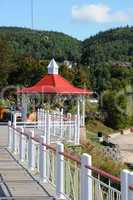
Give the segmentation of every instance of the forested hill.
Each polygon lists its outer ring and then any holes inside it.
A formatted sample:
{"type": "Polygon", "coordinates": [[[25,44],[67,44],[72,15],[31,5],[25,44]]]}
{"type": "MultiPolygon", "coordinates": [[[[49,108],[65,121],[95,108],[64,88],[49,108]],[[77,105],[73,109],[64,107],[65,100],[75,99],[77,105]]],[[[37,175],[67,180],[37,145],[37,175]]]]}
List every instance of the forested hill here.
{"type": "Polygon", "coordinates": [[[109,63],[115,65],[115,64],[122,65],[131,65],[129,64],[133,63],[133,27],[127,27],[123,28],[111,29],[110,30],[103,32],[98,33],[96,36],[91,37],[83,42],[82,51],[82,62],[83,64],[87,64],[91,66],[94,65],[99,65],[105,63],[109,63]]]}
{"type": "Polygon", "coordinates": [[[102,32],[82,42],[63,33],[48,31],[38,31],[24,28],[8,27],[0,27],[0,88],[5,85],[12,84],[31,85],[35,83],[46,71],[46,67],[50,59],[54,56],[57,62],[61,63],[66,60],[72,61],[78,63],[77,69],[73,68],[70,73],[67,73],[65,68],[63,75],[67,77],[69,80],[71,76],[75,77],[70,81],[82,86],[86,80],[91,81],[91,88],[97,88],[98,93],[106,88],[110,85],[110,83],[112,66],[120,65],[120,67],[125,66],[133,66],[133,27],[129,28],[129,27],[113,29],[105,32],[102,32]],[[81,73],[79,73],[79,66],[81,69],[81,73]],[[90,68],[87,68],[89,64],[90,68]],[[80,79],[82,80],[80,84],[80,79]]]}
{"type": "Polygon", "coordinates": [[[22,55],[26,54],[27,55],[31,55],[36,59],[50,59],[54,56],[58,61],[69,60],[76,60],[76,61],[80,59],[81,51],[81,43],[80,41],[65,34],[57,32],[47,31],[38,31],[24,28],[10,27],[0,27],[0,37],[4,38],[10,45],[13,49],[16,55],[22,55]]]}
{"type": "Polygon", "coordinates": [[[38,31],[24,28],[10,27],[0,27],[0,39],[4,38],[13,49],[16,56],[25,55],[32,55],[32,57],[36,59],[49,60],[54,55],[57,61],[70,60],[79,62],[81,57],[81,62],[91,66],[100,65],[104,63],[109,63],[114,65],[118,64],[119,65],[130,65],[133,61],[133,27],[127,27],[123,28],[111,29],[107,31],[98,33],[97,35],[85,40],[82,42],[78,40],[63,33],[48,31],[38,31]]]}

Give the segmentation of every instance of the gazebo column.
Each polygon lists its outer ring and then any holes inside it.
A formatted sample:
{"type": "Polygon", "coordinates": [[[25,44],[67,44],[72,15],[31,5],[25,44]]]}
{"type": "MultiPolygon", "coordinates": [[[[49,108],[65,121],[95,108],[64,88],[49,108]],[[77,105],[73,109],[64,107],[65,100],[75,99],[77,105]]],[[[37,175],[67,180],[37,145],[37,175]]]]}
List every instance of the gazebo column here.
{"type": "Polygon", "coordinates": [[[80,97],[78,97],[77,100],[77,144],[81,143],[80,142],[80,97]]]}
{"type": "Polygon", "coordinates": [[[84,128],[85,124],[85,96],[82,96],[82,125],[84,128]]]}
{"type": "Polygon", "coordinates": [[[81,103],[82,101],[82,116],[81,120],[80,133],[80,143],[84,143],[82,142],[86,141],[86,133],[85,120],[85,99],[86,101],[85,96],[82,96],[81,103]]]}
{"type": "Polygon", "coordinates": [[[28,103],[26,95],[23,94],[22,97],[22,119],[23,121],[27,121],[27,115],[28,107],[28,103]]]}
{"type": "Polygon", "coordinates": [[[84,142],[86,139],[86,135],[85,120],[85,96],[78,96],[77,101],[77,144],[80,143],[84,142]],[[82,112],[80,115],[80,105],[82,99],[82,112]]]}
{"type": "Polygon", "coordinates": [[[80,115],[80,98],[78,96],[77,101],[77,115],[80,115]]]}

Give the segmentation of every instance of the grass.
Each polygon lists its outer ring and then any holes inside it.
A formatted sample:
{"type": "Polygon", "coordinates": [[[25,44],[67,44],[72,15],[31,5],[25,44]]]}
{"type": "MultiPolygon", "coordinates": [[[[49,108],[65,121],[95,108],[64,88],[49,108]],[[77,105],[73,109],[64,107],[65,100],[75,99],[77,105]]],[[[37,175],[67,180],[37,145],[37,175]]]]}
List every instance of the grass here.
{"type": "Polygon", "coordinates": [[[95,120],[89,120],[86,125],[87,133],[86,131],[87,137],[87,139],[91,141],[93,145],[94,144],[96,147],[102,147],[102,146],[99,142],[97,135],[98,132],[102,132],[104,137],[105,136],[106,136],[115,132],[114,130],[104,125],[101,121],[95,120]]]}
{"type": "Polygon", "coordinates": [[[94,133],[102,132],[104,136],[105,135],[108,135],[115,132],[114,130],[110,128],[105,125],[100,121],[96,120],[88,120],[86,124],[87,131],[94,133]]]}
{"type": "Polygon", "coordinates": [[[86,140],[86,142],[80,146],[77,147],[73,146],[65,146],[65,148],[70,154],[70,151],[72,155],[76,155],[75,154],[80,156],[84,153],[87,153],[92,156],[92,160],[93,166],[94,166],[107,172],[115,176],[120,176],[120,174],[121,170],[127,168],[123,163],[116,161],[113,160],[109,157],[105,156],[102,150],[102,147],[99,148],[98,145],[97,145],[93,143],[89,140],[86,140]]]}
{"type": "Polygon", "coordinates": [[[96,133],[92,132],[87,130],[87,139],[89,139],[92,143],[93,144],[98,147],[100,146],[101,148],[101,144],[100,144],[96,133]]]}

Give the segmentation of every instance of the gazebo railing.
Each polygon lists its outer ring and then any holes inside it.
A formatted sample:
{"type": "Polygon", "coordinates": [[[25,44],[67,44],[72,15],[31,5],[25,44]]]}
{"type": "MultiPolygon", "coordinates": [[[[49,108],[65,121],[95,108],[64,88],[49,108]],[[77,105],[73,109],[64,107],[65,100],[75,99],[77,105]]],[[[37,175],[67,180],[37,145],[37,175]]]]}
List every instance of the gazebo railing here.
{"type": "Polygon", "coordinates": [[[22,126],[26,132],[27,131],[34,130],[36,136],[37,135],[46,135],[47,140],[46,143],[48,144],[52,143],[56,143],[57,141],[74,144],[74,145],[78,145],[80,142],[80,116],[74,115],[69,114],[65,116],[62,112],[56,113],[52,113],[46,112],[42,109],[39,109],[38,112],[37,117],[37,121],[35,122],[31,122],[27,121],[23,122],[17,122],[15,114],[14,115],[14,121],[13,123],[15,127],[19,127],[22,126]]]}
{"type": "Polygon", "coordinates": [[[63,115],[63,112],[59,112],[57,113],[53,112],[53,113],[46,112],[42,109],[39,109],[38,112],[37,116],[38,122],[38,129],[42,130],[44,134],[48,134],[49,136],[47,137],[50,142],[60,141],[69,143],[78,144],[80,143],[80,116],[68,114],[67,116],[63,115]]]}

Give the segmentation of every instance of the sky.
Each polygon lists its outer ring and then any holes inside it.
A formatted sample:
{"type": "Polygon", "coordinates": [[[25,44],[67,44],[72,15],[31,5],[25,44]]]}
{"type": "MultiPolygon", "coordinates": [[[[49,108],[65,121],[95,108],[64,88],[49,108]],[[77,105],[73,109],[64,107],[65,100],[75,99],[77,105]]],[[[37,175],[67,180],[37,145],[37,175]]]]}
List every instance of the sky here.
{"type": "MultiPolygon", "coordinates": [[[[133,0],[73,0],[33,0],[34,4],[34,29],[43,30],[47,30],[54,31],[63,32],[79,39],[82,40],[89,37],[94,35],[100,31],[107,30],[111,28],[119,27],[128,25],[131,26],[133,25],[133,0]]],[[[8,26],[27,27],[32,28],[31,17],[31,0],[0,0],[0,26],[8,26]]]]}

